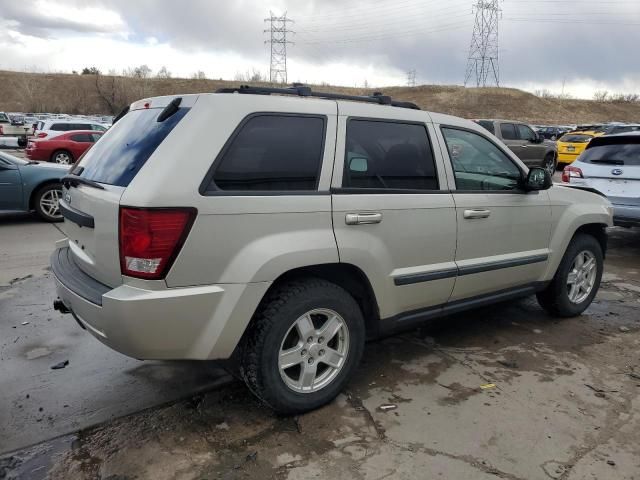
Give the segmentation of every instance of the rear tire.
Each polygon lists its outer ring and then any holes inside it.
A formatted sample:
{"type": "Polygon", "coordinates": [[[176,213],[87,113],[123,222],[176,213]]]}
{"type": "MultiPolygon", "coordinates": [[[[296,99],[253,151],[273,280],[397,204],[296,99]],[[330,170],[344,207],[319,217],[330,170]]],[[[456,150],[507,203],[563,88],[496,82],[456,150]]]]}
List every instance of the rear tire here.
{"type": "Polygon", "coordinates": [[[58,202],[62,195],[62,185],[53,183],[45,185],[36,191],[33,198],[33,206],[36,212],[41,219],[48,222],[59,222],[63,221],[63,218],[59,208],[58,202]]]}
{"type": "Polygon", "coordinates": [[[352,375],[361,358],[364,347],[365,331],[363,316],[358,304],[350,294],[342,288],[325,280],[314,278],[287,281],[270,292],[260,305],[241,344],[239,363],[241,377],[256,396],[278,413],[285,414],[297,414],[317,408],[329,402],[341,391],[352,375]]]}
{"type": "Polygon", "coordinates": [[[601,245],[595,237],[587,234],[577,234],[571,241],[552,281],[545,289],[537,294],[538,303],[551,315],[561,317],[571,317],[580,315],[591,303],[599,288],[603,270],[603,255],[601,245]]]}
{"type": "Polygon", "coordinates": [[[74,160],[73,155],[69,151],[65,150],[58,150],[53,153],[51,157],[51,162],[64,165],[69,165],[73,164],[74,160]]]}
{"type": "Polygon", "coordinates": [[[548,171],[552,178],[556,171],[558,166],[556,156],[554,153],[547,153],[544,158],[542,167],[546,170],[548,171]]]}

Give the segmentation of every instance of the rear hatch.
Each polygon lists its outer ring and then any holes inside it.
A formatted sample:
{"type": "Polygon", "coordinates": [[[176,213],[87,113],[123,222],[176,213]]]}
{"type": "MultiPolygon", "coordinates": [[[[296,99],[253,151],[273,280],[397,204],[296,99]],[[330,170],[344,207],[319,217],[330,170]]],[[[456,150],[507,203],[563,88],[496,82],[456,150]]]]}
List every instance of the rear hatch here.
{"type": "Polygon", "coordinates": [[[576,156],[583,152],[586,146],[593,137],[589,135],[577,133],[573,133],[569,134],[566,134],[557,141],[558,154],[567,155],[572,155],[576,156]]]}
{"type": "Polygon", "coordinates": [[[575,166],[580,168],[583,179],[572,179],[572,183],[581,184],[596,189],[605,195],[612,203],[622,205],[640,205],[640,135],[627,135],[617,136],[595,138],[579,159],[579,161],[575,166]]]}
{"type": "Polygon", "coordinates": [[[62,202],[65,219],[62,229],[68,238],[72,257],[80,269],[98,281],[112,287],[122,284],[119,251],[118,225],[120,200],[127,187],[152,156],[154,152],[189,111],[197,99],[196,94],[182,97],[160,97],[136,102],[71,169],[71,173],[65,177],[62,202]]]}

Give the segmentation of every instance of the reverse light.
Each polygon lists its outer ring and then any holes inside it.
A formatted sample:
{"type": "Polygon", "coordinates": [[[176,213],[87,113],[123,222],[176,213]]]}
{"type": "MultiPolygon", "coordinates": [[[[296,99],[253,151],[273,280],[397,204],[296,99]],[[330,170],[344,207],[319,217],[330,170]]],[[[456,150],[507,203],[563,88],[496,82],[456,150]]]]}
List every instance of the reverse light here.
{"type": "Polygon", "coordinates": [[[164,278],[178,254],[190,230],[196,215],[196,210],[192,208],[145,208],[121,207],[119,214],[119,245],[121,270],[121,274],[144,279],[160,279],[164,278]]]}
{"type": "Polygon", "coordinates": [[[563,169],[562,178],[562,182],[566,183],[570,183],[570,178],[584,178],[582,171],[580,168],[569,165],[563,169]]]}

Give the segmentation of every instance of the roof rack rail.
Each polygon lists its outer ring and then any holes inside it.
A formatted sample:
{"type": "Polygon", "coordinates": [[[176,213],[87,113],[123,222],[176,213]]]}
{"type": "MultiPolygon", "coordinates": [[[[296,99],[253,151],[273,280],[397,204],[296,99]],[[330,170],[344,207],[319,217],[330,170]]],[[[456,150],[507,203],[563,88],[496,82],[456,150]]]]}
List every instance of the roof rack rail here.
{"type": "Polygon", "coordinates": [[[362,96],[313,91],[311,87],[296,83],[289,87],[257,87],[246,85],[240,85],[239,87],[223,88],[218,89],[215,93],[233,93],[246,94],[269,95],[273,94],[286,95],[293,95],[303,97],[312,97],[328,99],[356,101],[370,103],[420,110],[420,107],[411,102],[399,101],[392,100],[390,96],[384,95],[380,92],[376,92],[369,96],[362,96]]]}

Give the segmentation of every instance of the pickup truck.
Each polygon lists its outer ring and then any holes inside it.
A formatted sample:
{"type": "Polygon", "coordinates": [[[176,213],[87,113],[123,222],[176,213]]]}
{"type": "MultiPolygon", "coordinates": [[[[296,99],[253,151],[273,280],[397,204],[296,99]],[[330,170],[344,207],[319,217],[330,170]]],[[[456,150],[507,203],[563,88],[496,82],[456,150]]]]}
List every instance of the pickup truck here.
{"type": "Polygon", "coordinates": [[[9,116],[4,112],[0,112],[0,137],[5,136],[14,137],[18,137],[18,146],[22,147],[26,147],[27,143],[27,136],[32,130],[32,125],[17,125],[12,122],[9,116]]]}
{"type": "Polygon", "coordinates": [[[543,135],[535,132],[531,126],[522,122],[507,120],[485,119],[478,119],[473,121],[483,127],[497,137],[525,163],[529,167],[535,166],[545,168],[553,176],[557,167],[557,147],[556,143],[545,139],[543,135]]]}

